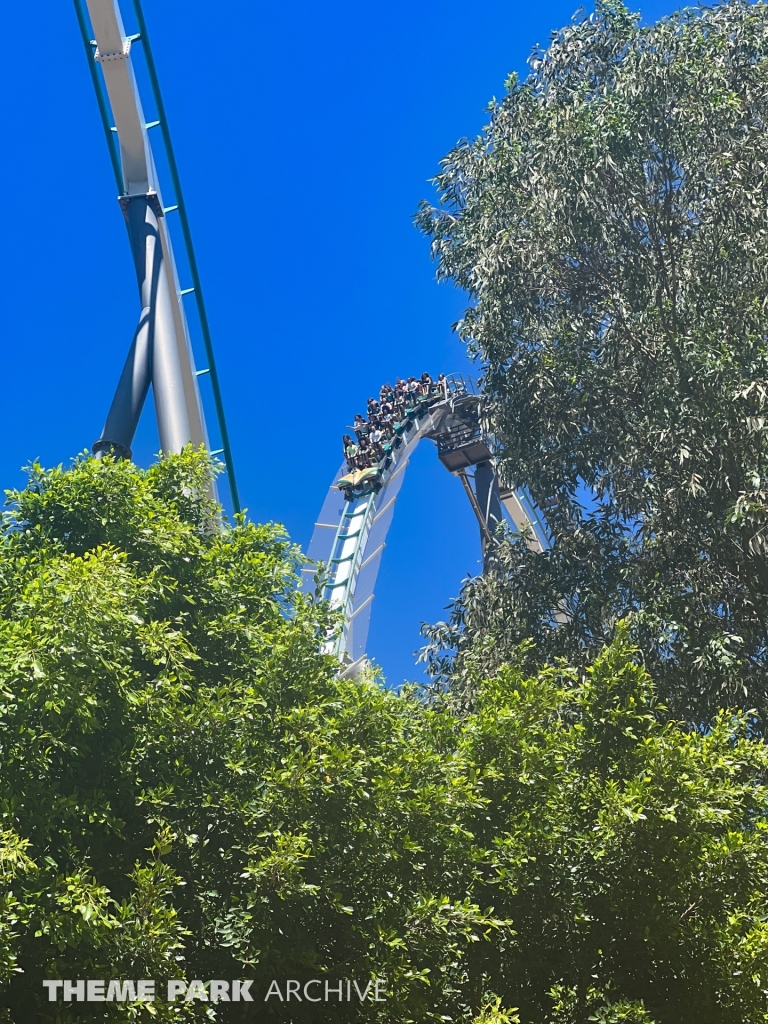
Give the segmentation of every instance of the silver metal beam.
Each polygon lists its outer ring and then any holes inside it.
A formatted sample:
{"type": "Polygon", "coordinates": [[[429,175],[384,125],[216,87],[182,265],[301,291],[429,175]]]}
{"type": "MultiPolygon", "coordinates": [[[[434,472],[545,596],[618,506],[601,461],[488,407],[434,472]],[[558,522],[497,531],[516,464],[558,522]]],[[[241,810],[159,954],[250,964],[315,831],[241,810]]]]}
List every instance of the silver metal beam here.
{"type": "Polygon", "coordinates": [[[167,452],[179,452],[187,443],[209,446],[188,329],[170,238],[163,215],[163,206],[143,110],[131,60],[131,37],[126,35],[117,0],[86,0],[96,43],[94,60],[101,65],[117,134],[124,187],[120,200],[127,223],[141,300],[140,320],[101,436],[93,446],[96,454],[113,449],[128,456],[150,383],[152,384],[161,448],[167,452]]]}

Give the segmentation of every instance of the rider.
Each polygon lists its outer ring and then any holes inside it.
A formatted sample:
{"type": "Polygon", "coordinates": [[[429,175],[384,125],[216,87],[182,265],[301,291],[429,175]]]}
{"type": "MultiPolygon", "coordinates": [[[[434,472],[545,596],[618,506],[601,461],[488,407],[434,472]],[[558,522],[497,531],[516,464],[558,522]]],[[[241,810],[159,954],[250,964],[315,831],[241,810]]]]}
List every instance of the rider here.
{"type": "Polygon", "coordinates": [[[347,465],[350,471],[354,470],[356,467],[356,457],[358,453],[358,446],[347,433],[343,437],[343,444],[344,456],[347,462],[347,465]]]}
{"type": "Polygon", "coordinates": [[[371,447],[374,453],[376,460],[379,461],[384,457],[384,451],[381,443],[384,435],[379,427],[375,427],[370,434],[371,447]]]}

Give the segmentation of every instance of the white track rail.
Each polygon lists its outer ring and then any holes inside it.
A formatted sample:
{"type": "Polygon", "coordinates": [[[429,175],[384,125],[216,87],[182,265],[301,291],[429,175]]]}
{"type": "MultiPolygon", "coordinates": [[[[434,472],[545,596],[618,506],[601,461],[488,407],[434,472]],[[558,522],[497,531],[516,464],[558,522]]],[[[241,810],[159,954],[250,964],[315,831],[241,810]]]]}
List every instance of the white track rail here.
{"type": "MultiPolygon", "coordinates": [[[[430,407],[422,418],[412,424],[403,436],[401,445],[392,452],[392,463],[384,475],[382,489],[346,501],[336,482],[348,472],[345,462],[336,474],[326,497],[308,549],[308,557],[315,563],[325,563],[329,572],[325,593],[332,607],[342,610],[344,626],[334,650],[347,665],[345,674],[355,674],[366,662],[366,648],[375,584],[397,498],[411,454],[423,439],[439,435],[448,417],[453,414],[454,402],[450,399],[430,407]]],[[[529,546],[540,553],[549,546],[546,531],[532,504],[522,490],[501,491],[500,498],[517,529],[529,531],[529,546]]],[[[315,568],[311,566],[304,569],[307,579],[315,573],[315,568]]]]}

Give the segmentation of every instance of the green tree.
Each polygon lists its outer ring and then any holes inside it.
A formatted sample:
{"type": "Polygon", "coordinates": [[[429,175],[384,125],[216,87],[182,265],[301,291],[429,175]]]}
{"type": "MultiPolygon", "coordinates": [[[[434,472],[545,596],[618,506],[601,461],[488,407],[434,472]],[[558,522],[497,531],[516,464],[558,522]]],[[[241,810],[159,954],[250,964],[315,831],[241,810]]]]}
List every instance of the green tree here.
{"type": "Polygon", "coordinates": [[[449,623],[431,633],[437,652],[461,648],[451,671],[468,681],[462,654],[501,659],[524,639],[536,641],[528,657],[535,664],[559,656],[584,666],[610,637],[616,622],[630,612],[644,657],[673,712],[703,722],[720,706],[766,707],[768,596],[768,314],[768,6],[738,1],[682,11],[647,28],[617,0],[598,1],[595,13],[554,34],[547,49],[534,52],[527,80],[512,78],[482,137],[462,143],[447,157],[438,176],[439,206],[422,205],[418,222],[431,237],[440,276],[467,290],[472,300],[459,331],[483,364],[487,419],[499,443],[501,472],[508,484],[526,484],[548,520],[555,544],[544,557],[531,557],[523,543],[506,544],[497,577],[468,584],[449,623]]]}
{"type": "MultiPolygon", "coordinates": [[[[79,460],[71,470],[32,468],[28,488],[12,495],[0,552],[0,853],[0,1005],[13,1023],[142,1019],[142,1006],[47,1003],[43,978],[157,979],[253,979],[258,1002],[218,1007],[215,1019],[317,1019],[316,1006],[262,1002],[272,980],[301,979],[386,979],[398,1003],[324,1004],[324,1020],[431,1020],[444,1008],[457,1016],[470,1013],[463,963],[468,946],[497,924],[471,900],[471,835],[454,823],[470,800],[471,784],[445,751],[453,741],[450,717],[424,719],[417,696],[394,697],[376,683],[338,682],[336,661],[320,651],[333,623],[326,606],[298,588],[301,557],[276,527],[245,523],[221,529],[219,509],[206,498],[212,468],[202,455],[189,451],[142,471],[126,462],[79,460]]],[[[154,1003],[155,1019],[209,1019],[213,1006],[154,1003]]]]}
{"type": "Polygon", "coordinates": [[[735,1024],[768,1020],[768,930],[766,926],[768,860],[765,773],[768,751],[764,742],[749,737],[749,721],[741,714],[721,713],[706,733],[661,723],[651,679],[636,663],[622,624],[617,642],[599,654],[581,681],[575,669],[546,669],[532,678],[507,665],[477,687],[475,709],[464,721],[461,746],[486,808],[471,825],[482,857],[475,899],[492,901],[496,913],[511,923],[480,951],[489,985],[505,1004],[517,1006],[524,1024],[620,1024],[735,1024]]]}
{"type": "Polygon", "coordinates": [[[188,451],[142,471],[125,462],[79,460],[70,471],[32,469],[28,488],[12,495],[0,554],[0,1019],[13,1024],[70,1024],[82,1020],[410,1022],[449,1021],[488,1024],[755,1024],[768,1022],[768,847],[768,752],[743,715],[722,714],[706,733],[660,722],[653,685],[620,626],[620,637],[585,671],[554,667],[532,674],[510,665],[477,682],[472,714],[426,703],[417,692],[392,693],[373,680],[337,680],[337,664],[320,650],[332,622],[325,606],[297,588],[300,558],[276,527],[239,522],[221,529],[218,509],[206,498],[211,469],[203,455],[188,451]],[[167,979],[253,979],[254,1004],[152,1003],[53,1003],[43,1000],[43,978],[136,978],[167,979]],[[351,978],[364,984],[373,977],[388,979],[386,1002],[264,1003],[271,981],[351,978]]]}

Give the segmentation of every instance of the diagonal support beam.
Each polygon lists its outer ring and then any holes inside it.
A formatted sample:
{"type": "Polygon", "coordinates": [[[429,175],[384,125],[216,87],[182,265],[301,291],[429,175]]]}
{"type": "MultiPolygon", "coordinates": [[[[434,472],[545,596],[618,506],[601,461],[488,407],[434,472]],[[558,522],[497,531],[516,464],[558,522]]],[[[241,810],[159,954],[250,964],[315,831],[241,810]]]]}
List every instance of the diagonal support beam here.
{"type": "Polygon", "coordinates": [[[130,455],[131,444],[149,388],[152,383],[161,447],[166,452],[178,452],[187,444],[209,446],[186,318],[184,312],[170,237],[163,216],[163,206],[144,114],[131,60],[132,37],[126,35],[117,0],[86,0],[96,45],[93,61],[101,66],[117,135],[122,189],[120,199],[126,219],[140,294],[141,310],[138,326],[101,436],[94,445],[95,454],[110,450],[130,455]]]}
{"type": "Polygon", "coordinates": [[[480,527],[481,535],[484,542],[484,547],[488,547],[492,544],[493,538],[476,496],[472,488],[464,468],[456,471],[456,475],[459,477],[464,488],[480,527]]]}

